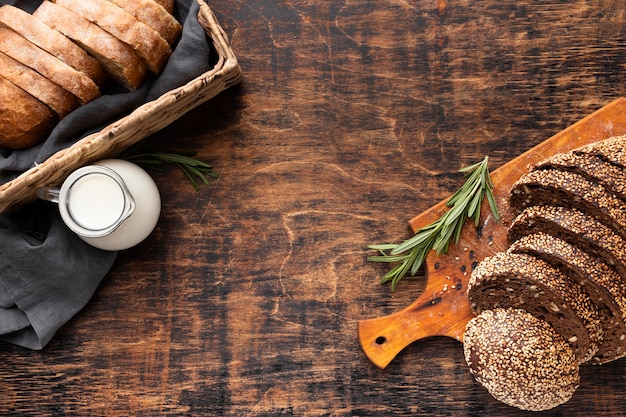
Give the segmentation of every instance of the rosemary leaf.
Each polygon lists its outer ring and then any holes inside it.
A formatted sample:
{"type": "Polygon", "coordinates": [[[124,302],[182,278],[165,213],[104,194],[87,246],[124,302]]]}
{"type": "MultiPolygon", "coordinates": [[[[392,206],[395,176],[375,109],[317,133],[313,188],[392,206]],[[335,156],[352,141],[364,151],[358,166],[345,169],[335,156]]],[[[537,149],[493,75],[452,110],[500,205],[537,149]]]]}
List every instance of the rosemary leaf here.
{"type": "Polygon", "coordinates": [[[368,248],[377,250],[380,254],[368,257],[368,261],[394,263],[398,263],[381,279],[381,283],[390,282],[392,291],[394,290],[398,282],[408,273],[414,276],[422,265],[430,250],[435,250],[437,254],[446,253],[451,243],[457,245],[465,221],[469,218],[478,226],[480,219],[480,212],[485,196],[496,221],[500,218],[493,192],[493,184],[489,174],[488,165],[488,155],[483,160],[459,170],[465,177],[465,182],[449,199],[446,204],[450,209],[443,214],[440,218],[428,225],[417,230],[412,237],[399,244],[381,244],[369,245],[368,248]]]}

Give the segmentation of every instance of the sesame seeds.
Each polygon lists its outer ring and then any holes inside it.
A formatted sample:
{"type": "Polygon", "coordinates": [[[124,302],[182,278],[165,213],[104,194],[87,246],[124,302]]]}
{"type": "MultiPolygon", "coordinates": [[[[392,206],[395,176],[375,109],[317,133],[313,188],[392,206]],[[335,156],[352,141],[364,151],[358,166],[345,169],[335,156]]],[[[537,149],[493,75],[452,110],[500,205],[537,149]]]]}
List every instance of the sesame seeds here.
{"type": "Polygon", "coordinates": [[[540,411],[553,408],[569,400],[579,385],[579,366],[571,347],[550,325],[521,309],[495,309],[485,311],[468,323],[464,338],[464,354],[471,372],[474,376],[489,392],[495,398],[509,405],[526,410],[540,411]]]}

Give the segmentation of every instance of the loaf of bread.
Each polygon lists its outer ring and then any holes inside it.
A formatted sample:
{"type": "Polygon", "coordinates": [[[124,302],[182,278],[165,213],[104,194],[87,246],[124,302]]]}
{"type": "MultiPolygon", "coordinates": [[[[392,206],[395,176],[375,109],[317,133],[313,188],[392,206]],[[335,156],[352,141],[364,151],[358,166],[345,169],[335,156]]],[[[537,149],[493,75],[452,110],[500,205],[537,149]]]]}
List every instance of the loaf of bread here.
{"type": "Polygon", "coordinates": [[[626,354],[626,284],[619,276],[616,271],[600,260],[557,237],[543,233],[536,233],[524,237],[512,243],[508,251],[512,253],[529,255],[540,259],[563,273],[581,287],[591,298],[598,310],[600,324],[602,328],[603,338],[598,347],[597,351],[591,360],[595,364],[601,364],[618,359],[626,354]]]}
{"type": "Polygon", "coordinates": [[[32,69],[24,65],[1,52],[0,53],[0,77],[1,77],[11,82],[52,109],[61,119],[79,106],[80,104],[77,98],[69,92],[32,69]]]}
{"type": "Polygon", "coordinates": [[[56,4],[74,12],[100,27],[128,45],[141,57],[149,70],[156,74],[160,73],[172,53],[169,44],[158,32],[137,19],[120,7],[107,0],[53,0],[56,4]]]}
{"type": "Polygon", "coordinates": [[[111,78],[132,91],[138,88],[145,78],[147,70],[144,63],[131,47],[93,23],[76,13],[49,1],[44,1],[32,15],[73,41],[97,59],[106,72],[111,78]]]}
{"type": "Polygon", "coordinates": [[[569,152],[567,153],[561,153],[547,159],[534,166],[532,170],[542,170],[546,169],[564,171],[572,171],[584,177],[589,181],[593,181],[602,186],[610,193],[621,199],[626,201],[626,171],[618,166],[604,160],[597,156],[589,154],[569,152]]]}
{"type": "Polygon", "coordinates": [[[626,136],[618,136],[555,155],[535,165],[512,186],[508,200],[515,216],[508,230],[510,248],[480,261],[472,272],[467,292],[470,305],[479,316],[469,322],[464,337],[464,351],[471,371],[495,398],[522,409],[543,410],[556,406],[569,399],[578,383],[578,364],[602,364],[626,356],[626,136]],[[569,363],[550,357],[545,352],[558,353],[561,359],[569,355],[569,363]],[[528,370],[540,370],[528,376],[528,370]]]}
{"type": "Polygon", "coordinates": [[[626,239],[626,204],[612,193],[608,192],[604,186],[595,181],[589,180],[573,171],[562,171],[550,169],[535,170],[521,177],[512,187],[510,194],[510,206],[519,212],[528,206],[546,205],[572,207],[590,215],[622,236],[626,239]]]}
{"type": "Polygon", "coordinates": [[[149,71],[160,74],[172,52],[172,47],[182,32],[181,24],[172,16],[173,1],[138,0],[134,1],[116,0],[44,0],[31,15],[18,7],[7,5],[0,6],[0,80],[2,84],[0,100],[4,109],[12,102],[13,108],[4,112],[0,118],[0,146],[16,149],[32,146],[46,139],[58,121],[80,106],[98,98],[109,78],[130,90],[138,89],[149,71]]]}
{"type": "Polygon", "coordinates": [[[472,272],[467,291],[468,299],[473,310],[478,314],[485,310],[500,308],[521,308],[551,324],[555,329],[570,345],[579,362],[583,363],[589,360],[597,351],[603,336],[597,309],[586,292],[576,283],[569,281],[566,276],[543,261],[527,255],[501,252],[482,261],[472,272]]]}
{"type": "Polygon", "coordinates": [[[493,397],[511,406],[525,410],[540,411],[551,409],[568,401],[579,386],[580,379],[578,362],[569,344],[546,322],[521,309],[496,309],[485,311],[468,322],[464,337],[463,344],[464,356],[471,372],[475,379],[484,386],[493,397]]]}
{"type": "Polygon", "coordinates": [[[6,79],[0,77],[0,146],[9,147],[15,149],[22,149],[30,147],[39,141],[42,135],[46,134],[58,121],[56,114],[47,106],[6,79]]]}
{"type": "Polygon", "coordinates": [[[80,47],[57,31],[52,29],[29,13],[17,7],[9,5],[4,5],[0,7],[0,26],[5,27],[12,30],[47,52],[55,56],[76,70],[83,73],[96,83],[99,88],[103,88],[106,84],[107,78],[99,62],[80,47]]]}

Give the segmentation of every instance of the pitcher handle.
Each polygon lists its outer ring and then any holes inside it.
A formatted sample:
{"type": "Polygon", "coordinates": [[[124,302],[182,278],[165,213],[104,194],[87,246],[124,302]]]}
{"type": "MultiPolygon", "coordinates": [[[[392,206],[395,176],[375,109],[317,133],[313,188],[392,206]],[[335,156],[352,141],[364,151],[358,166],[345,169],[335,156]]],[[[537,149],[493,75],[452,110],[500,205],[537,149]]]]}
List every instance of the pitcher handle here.
{"type": "Polygon", "coordinates": [[[37,189],[36,193],[38,198],[55,203],[59,203],[60,188],[47,186],[37,189]]]}

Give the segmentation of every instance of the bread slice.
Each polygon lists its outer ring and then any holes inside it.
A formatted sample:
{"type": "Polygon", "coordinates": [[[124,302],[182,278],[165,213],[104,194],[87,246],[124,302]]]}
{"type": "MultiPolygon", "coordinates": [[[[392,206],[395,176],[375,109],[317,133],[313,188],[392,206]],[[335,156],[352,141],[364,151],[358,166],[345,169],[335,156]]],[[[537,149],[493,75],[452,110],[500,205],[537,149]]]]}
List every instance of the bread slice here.
{"type": "Polygon", "coordinates": [[[483,385],[494,398],[511,406],[525,410],[540,411],[551,409],[568,401],[576,390],[580,381],[579,366],[571,348],[555,330],[546,322],[521,309],[496,309],[485,311],[468,322],[463,339],[464,356],[471,373],[479,383],[483,385]]]}
{"type": "Polygon", "coordinates": [[[66,90],[37,72],[15,60],[0,51],[0,76],[16,85],[55,111],[59,118],[62,118],[78,107],[80,104],[77,98],[66,90]]]}
{"type": "Polygon", "coordinates": [[[104,87],[107,79],[106,75],[97,60],[89,55],[81,48],[65,36],[57,31],[49,27],[24,10],[7,4],[0,7],[0,26],[8,28],[19,34],[42,49],[55,56],[76,70],[82,72],[92,79],[99,88],[104,87]]]}
{"type": "Polygon", "coordinates": [[[170,46],[177,40],[181,33],[182,27],[178,21],[173,17],[174,16],[154,0],[108,0],[122,8],[138,20],[144,23],[156,31],[167,41],[170,46]]]}
{"type": "Polygon", "coordinates": [[[626,135],[622,136],[618,136],[610,138],[575,149],[573,152],[580,154],[589,154],[597,156],[606,161],[626,169],[626,135]]]}
{"type": "Polygon", "coordinates": [[[82,16],[132,47],[143,60],[150,71],[156,74],[161,72],[172,52],[168,43],[158,32],[141,22],[118,6],[106,0],[54,0],[55,3],[82,16]]]}
{"type": "Polygon", "coordinates": [[[174,10],[174,5],[175,1],[173,0],[154,0],[172,15],[174,10]]]}
{"type": "Polygon", "coordinates": [[[100,95],[100,91],[94,81],[82,72],[77,71],[59,59],[38,47],[12,30],[4,28],[0,28],[0,51],[27,66],[33,69],[73,94],[80,100],[81,104],[87,103],[100,95]]]}
{"type": "Polygon", "coordinates": [[[533,206],[526,209],[515,218],[508,231],[508,238],[510,242],[514,242],[527,235],[538,233],[545,233],[559,238],[602,260],[617,270],[622,280],[626,282],[626,241],[610,229],[591,217],[577,210],[563,207],[545,206],[533,206]]]}
{"type": "Polygon", "coordinates": [[[607,191],[626,201],[626,170],[608,162],[594,155],[581,153],[568,152],[566,153],[558,154],[543,161],[534,166],[532,170],[543,170],[548,169],[574,172],[586,178],[587,180],[597,182],[607,189],[607,191]]]}
{"type": "Polygon", "coordinates": [[[575,172],[545,169],[531,172],[521,177],[511,188],[509,201],[512,208],[520,212],[527,207],[535,205],[552,205],[569,207],[577,209],[596,218],[602,223],[611,228],[626,239],[626,203],[609,192],[602,186],[595,182],[590,181],[575,172]]]}
{"type": "Polygon", "coordinates": [[[529,255],[501,252],[482,260],[472,272],[468,286],[467,295],[472,308],[478,315],[485,310],[492,310],[496,308],[520,308],[549,323],[570,345],[580,363],[584,363],[594,356],[602,339],[602,332],[597,309],[588,295],[580,286],[546,263],[529,255]]]}
{"type": "Polygon", "coordinates": [[[512,243],[508,251],[512,253],[531,255],[554,267],[579,284],[590,296],[592,301],[598,309],[600,321],[603,331],[603,340],[599,345],[599,349],[591,360],[592,364],[603,364],[617,359],[626,355],[626,284],[615,270],[598,259],[557,237],[542,233],[536,233],[524,237],[512,243]]]}
{"type": "Polygon", "coordinates": [[[38,19],[66,36],[75,42],[98,60],[108,75],[113,79],[130,90],[136,90],[145,78],[147,71],[146,66],[132,48],[104,30],[75,13],[48,1],[43,1],[33,14],[38,19]]]}
{"type": "Polygon", "coordinates": [[[47,106],[6,79],[0,77],[0,146],[16,149],[24,149],[35,145],[47,137],[58,121],[56,114],[47,106]]]}

